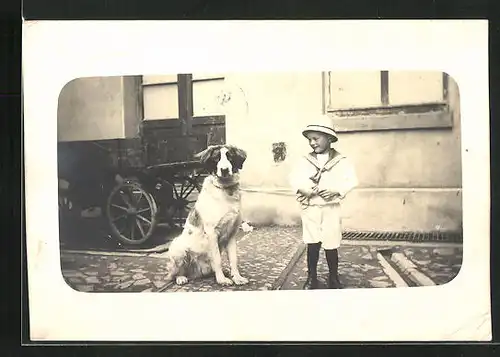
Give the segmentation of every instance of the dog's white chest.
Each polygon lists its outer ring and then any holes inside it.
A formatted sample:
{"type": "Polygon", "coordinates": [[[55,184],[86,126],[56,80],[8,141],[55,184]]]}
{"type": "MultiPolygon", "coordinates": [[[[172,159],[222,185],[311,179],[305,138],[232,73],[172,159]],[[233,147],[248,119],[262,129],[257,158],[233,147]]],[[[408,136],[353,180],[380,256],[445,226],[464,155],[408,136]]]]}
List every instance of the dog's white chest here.
{"type": "Polygon", "coordinates": [[[236,189],[226,189],[215,186],[211,180],[207,180],[204,184],[195,206],[200,213],[204,223],[209,223],[216,224],[223,217],[227,215],[238,215],[240,210],[240,192],[236,189]]]}

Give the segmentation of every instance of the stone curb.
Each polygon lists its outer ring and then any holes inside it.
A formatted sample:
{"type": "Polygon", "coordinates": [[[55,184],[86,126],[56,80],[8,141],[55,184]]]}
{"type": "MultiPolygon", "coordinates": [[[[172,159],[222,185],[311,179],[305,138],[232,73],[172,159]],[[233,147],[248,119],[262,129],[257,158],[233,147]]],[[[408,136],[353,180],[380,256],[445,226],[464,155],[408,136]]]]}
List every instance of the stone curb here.
{"type": "Polygon", "coordinates": [[[406,257],[403,253],[392,253],[391,257],[391,261],[395,263],[399,269],[415,283],[419,286],[434,286],[436,285],[434,281],[418,270],[415,264],[414,264],[409,260],[406,257]]]}
{"type": "Polygon", "coordinates": [[[161,253],[147,252],[140,253],[130,252],[124,252],[118,251],[114,252],[106,251],[100,251],[78,250],[60,250],[60,256],[75,255],[84,255],[105,256],[109,256],[132,257],[159,257],[161,253]]]}
{"type": "Polygon", "coordinates": [[[398,273],[383,256],[380,252],[377,252],[377,258],[384,272],[394,283],[396,287],[408,287],[408,285],[404,280],[398,273]]]}
{"type": "Polygon", "coordinates": [[[302,243],[300,243],[291,259],[290,260],[287,265],[283,270],[280,275],[273,284],[271,290],[281,290],[281,288],[290,274],[290,273],[296,265],[299,260],[303,255],[306,249],[306,245],[302,243]]]}
{"type": "MultiPolygon", "coordinates": [[[[143,257],[161,257],[168,251],[171,241],[152,248],[143,249],[139,249],[115,250],[102,250],[98,249],[90,250],[60,249],[60,255],[69,254],[82,254],[91,255],[114,256],[143,257]]],[[[248,235],[253,231],[248,231],[243,234],[239,240],[241,242],[248,237],[248,235]]]]}
{"type": "MultiPolygon", "coordinates": [[[[460,248],[464,245],[460,243],[432,242],[423,242],[419,243],[400,241],[367,241],[342,239],[342,245],[351,246],[363,246],[367,245],[374,246],[402,246],[410,248],[413,247],[424,247],[441,248],[445,247],[450,248],[460,248]]],[[[137,257],[142,256],[159,257],[168,250],[168,246],[163,246],[162,244],[161,248],[154,248],[146,250],[117,251],[97,250],[80,250],[60,249],[61,255],[68,254],[85,254],[92,255],[115,256],[124,256],[137,257]]],[[[244,239],[249,235],[247,234],[240,239],[244,239]]]]}

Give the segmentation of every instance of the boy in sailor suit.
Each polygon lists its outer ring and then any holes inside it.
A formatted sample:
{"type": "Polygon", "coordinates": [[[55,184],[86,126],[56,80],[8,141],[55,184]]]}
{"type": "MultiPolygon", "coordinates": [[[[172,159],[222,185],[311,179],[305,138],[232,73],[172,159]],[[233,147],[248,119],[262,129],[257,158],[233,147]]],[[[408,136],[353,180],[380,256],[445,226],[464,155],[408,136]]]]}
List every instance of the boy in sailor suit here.
{"type": "Polygon", "coordinates": [[[340,206],[343,199],[358,183],[354,167],[351,161],[331,147],[332,143],[338,141],[337,135],[332,127],[331,120],[328,116],[321,116],[318,120],[304,129],[302,133],[307,139],[313,151],[300,159],[291,174],[290,182],[300,204],[303,235],[303,240],[307,247],[307,256],[308,276],[303,289],[318,289],[317,270],[320,248],[324,248],[329,270],[328,289],[340,289],[341,285],[338,276],[338,250],[342,237],[341,213],[340,206]]]}

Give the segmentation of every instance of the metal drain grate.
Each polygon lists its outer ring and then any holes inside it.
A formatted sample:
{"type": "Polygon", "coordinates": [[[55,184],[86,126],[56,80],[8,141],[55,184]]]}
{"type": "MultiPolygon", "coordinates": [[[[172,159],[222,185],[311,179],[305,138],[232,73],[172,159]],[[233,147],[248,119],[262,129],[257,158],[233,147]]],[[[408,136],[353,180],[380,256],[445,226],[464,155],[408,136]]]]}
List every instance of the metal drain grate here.
{"type": "Polygon", "coordinates": [[[461,233],[449,232],[372,232],[350,231],[343,232],[343,238],[349,240],[375,240],[394,241],[417,242],[439,242],[458,243],[462,243],[463,237],[461,233]]]}

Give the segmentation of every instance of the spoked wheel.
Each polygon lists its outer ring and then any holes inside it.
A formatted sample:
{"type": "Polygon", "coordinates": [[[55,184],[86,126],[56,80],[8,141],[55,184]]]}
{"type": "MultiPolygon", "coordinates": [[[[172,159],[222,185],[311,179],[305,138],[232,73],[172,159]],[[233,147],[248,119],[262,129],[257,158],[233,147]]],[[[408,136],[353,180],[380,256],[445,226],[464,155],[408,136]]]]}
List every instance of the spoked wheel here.
{"type": "Polygon", "coordinates": [[[110,225],[112,235],[117,239],[126,244],[135,245],[141,244],[147,241],[152,235],[157,223],[156,214],[157,216],[157,208],[156,203],[151,195],[138,183],[129,181],[121,183],[113,189],[108,199],[106,208],[108,221],[110,225]]]}
{"type": "Polygon", "coordinates": [[[201,191],[200,175],[188,174],[190,175],[183,175],[177,176],[170,180],[173,190],[173,200],[171,205],[168,209],[170,223],[173,227],[182,228],[189,213],[193,207],[198,197],[198,195],[201,191]]]}

